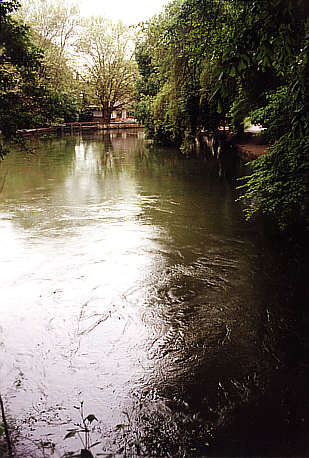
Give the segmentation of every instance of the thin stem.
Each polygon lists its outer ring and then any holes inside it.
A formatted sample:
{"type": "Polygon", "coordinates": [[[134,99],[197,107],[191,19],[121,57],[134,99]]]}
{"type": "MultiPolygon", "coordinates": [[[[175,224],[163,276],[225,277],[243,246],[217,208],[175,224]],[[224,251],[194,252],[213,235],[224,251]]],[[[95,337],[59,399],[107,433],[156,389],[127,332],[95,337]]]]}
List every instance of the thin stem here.
{"type": "Polygon", "coordinates": [[[5,431],[6,440],[7,444],[9,457],[11,458],[13,457],[11,441],[10,438],[8,425],[6,419],[3,401],[2,400],[1,393],[0,396],[0,402],[2,417],[4,427],[5,431]]]}

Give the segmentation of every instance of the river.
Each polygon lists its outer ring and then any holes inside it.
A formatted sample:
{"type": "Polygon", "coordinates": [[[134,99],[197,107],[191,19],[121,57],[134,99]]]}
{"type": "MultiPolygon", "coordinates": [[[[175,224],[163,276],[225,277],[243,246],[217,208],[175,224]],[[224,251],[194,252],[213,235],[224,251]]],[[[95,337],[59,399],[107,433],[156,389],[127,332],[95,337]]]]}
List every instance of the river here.
{"type": "Polygon", "coordinates": [[[188,159],[173,150],[153,147],[144,141],[142,130],[123,131],[30,140],[30,151],[12,151],[0,164],[0,270],[1,274],[0,329],[0,349],[1,393],[17,457],[75,456],[82,449],[96,443],[90,450],[94,456],[308,456],[308,380],[307,376],[308,264],[303,250],[292,256],[277,238],[265,232],[263,222],[245,223],[236,195],[235,178],[243,169],[234,157],[227,155],[219,161],[206,154],[188,159]],[[88,416],[89,434],[79,427],[88,416]]]}

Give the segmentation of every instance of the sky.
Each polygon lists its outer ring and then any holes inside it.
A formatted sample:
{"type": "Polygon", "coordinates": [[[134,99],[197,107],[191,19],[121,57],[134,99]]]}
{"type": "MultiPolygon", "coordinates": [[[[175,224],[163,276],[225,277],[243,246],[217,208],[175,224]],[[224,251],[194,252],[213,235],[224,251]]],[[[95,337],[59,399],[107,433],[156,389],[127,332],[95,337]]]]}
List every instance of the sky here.
{"type": "Polygon", "coordinates": [[[114,21],[121,20],[128,25],[137,23],[148,19],[162,10],[164,5],[168,3],[168,0],[80,0],[80,11],[83,16],[102,15],[114,21]]]}

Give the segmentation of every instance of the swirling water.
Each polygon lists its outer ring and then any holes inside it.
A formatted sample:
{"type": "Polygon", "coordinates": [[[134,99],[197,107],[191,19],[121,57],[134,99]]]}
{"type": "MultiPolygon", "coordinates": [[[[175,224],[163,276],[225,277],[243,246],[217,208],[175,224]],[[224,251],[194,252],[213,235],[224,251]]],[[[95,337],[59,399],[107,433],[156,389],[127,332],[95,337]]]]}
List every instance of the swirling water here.
{"type": "Polygon", "coordinates": [[[308,287],[302,277],[305,267],[300,261],[289,261],[260,235],[261,225],[244,223],[240,205],[235,200],[235,160],[219,161],[203,156],[188,160],[174,151],[152,148],[144,141],[142,130],[49,139],[31,139],[31,152],[13,152],[0,164],[0,239],[1,299],[0,346],[1,394],[4,400],[18,456],[59,456],[85,448],[85,431],[64,440],[65,435],[81,422],[81,405],[85,416],[92,413],[97,418],[91,423],[90,442],[98,444],[91,448],[93,455],[108,454],[123,456],[197,456],[241,454],[247,456],[303,453],[308,445],[304,438],[307,421],[305,410],[291,393],[296,385],[300,396],[305,396],[306,341],[299,332],[299,310],[308,297],[308,287]]]}

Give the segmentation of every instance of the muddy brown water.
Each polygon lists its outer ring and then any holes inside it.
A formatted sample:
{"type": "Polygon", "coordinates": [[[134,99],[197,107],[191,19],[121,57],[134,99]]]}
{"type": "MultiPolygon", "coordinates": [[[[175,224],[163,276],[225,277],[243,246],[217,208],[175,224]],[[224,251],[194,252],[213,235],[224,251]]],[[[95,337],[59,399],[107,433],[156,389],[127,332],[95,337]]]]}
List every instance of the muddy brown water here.
{"type": "Polygon", "coordinates": [[[0,350],[1,390],[16,456],[36,457],[73,455],[86,446],[97,443],[91,450],[94,456],[238,456],[307,456],[308,399],[307,388],[307,316],[308,287],[304,252],[290,254],[276,238],[264,234],[263,223],[245,223],[240,206],[236,201],[235,175],[243,173],[235,158],[228,155],[220,161],[205,155],[188,160],[173,150],[154,148],[144,141],[143,132],[129,130],[102,134],[31,140],[31,152],[13,151],[0,163],[0,269],[1,273],[0,350]],[[94,415],[89,434],[77,427],[88,414],[94,415]],[[72,437],[64,438],[71,431],[72,437]]]}

